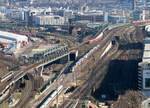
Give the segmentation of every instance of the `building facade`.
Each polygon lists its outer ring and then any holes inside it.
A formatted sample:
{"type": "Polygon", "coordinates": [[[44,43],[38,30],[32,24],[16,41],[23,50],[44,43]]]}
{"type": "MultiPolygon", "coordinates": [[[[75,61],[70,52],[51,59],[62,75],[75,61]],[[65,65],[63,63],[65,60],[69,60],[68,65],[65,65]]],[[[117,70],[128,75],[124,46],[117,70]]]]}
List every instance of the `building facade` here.
{"type": "Polygon", "coordinates": [[[141,62],[138,64],[139,66],[138,82],[138,86],[139,84],[138,88],[141,89],[141,90],[145,96],[150,96],[150,38],[148,37],[146,37],[144,43],[144,48],[142,62],[141,62]]]}
{"type": "Polygon", "coordinates": [[[35,21],[35,24],[40,25],[64,25],[65,23],[65,18],[60,16],[54,15],[46,15],[44,16],[36,16],[34,17],[35,21]]]}

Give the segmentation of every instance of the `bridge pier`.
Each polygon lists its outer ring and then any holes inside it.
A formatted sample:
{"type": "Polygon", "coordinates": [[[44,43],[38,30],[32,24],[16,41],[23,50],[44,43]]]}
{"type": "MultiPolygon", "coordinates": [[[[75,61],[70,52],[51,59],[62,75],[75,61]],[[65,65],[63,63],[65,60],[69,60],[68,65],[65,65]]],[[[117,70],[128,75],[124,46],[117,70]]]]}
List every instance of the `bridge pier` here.
{"type": "Polygon", "coordinates": [[[44,75],[43,74],[44,66],[42,66],[40,72],[40,76],[44,75]]]}
{"type": "Polygon", "coordinates": [[[68,63],[70,60],[70,55],[68,53],[67,58],[68,56],[68,63]]]}
{"type": "Polygon", "coordinates": [[[38,75],[42,76],[43,74],[44,66],[40,66],[42,67],[35,68],[34,71],[36,75],[38,75]]]}
{"type": "Polygon", "coordinates": [[[21,78],[21,83],[25,83],[25,79],[23,78],[21,78]]]}

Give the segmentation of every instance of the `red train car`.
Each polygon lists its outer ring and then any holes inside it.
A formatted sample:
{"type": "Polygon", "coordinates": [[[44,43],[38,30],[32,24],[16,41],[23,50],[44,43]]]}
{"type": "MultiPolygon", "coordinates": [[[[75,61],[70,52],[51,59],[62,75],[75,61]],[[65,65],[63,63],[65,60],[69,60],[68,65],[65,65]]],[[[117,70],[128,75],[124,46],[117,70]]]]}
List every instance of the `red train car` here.
{"type": "Polygon", "coordinates": [[[101,32],[96,38],[88,41],[88,44],[91,44],[100,40],[103,38],[103,32],[101,32]]]}
{"type": "Polygon", "coordinates": [[[146,20],[141,20],[133,21],[131,22],[135,24],[138,23],[150,22],[150,19],[144,19],[146,20]]]}

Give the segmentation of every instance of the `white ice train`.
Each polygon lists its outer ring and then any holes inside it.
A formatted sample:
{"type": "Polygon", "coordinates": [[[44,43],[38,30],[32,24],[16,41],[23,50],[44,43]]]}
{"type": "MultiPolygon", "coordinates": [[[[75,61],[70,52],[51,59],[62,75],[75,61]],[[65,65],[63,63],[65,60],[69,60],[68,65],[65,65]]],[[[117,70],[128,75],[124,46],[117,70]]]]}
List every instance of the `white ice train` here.
{"type": "MultiPolygon", "coordinates": [[[[99,45],[98,45],[94,47],[87,52],[83,57],[79,59],[71,69],[71,73],[72,72],[77,68],[79,68],[77,67],[81,65],[81,63],[83,63],[85,59],[87,59],[90,55],[91,54],[101,46],[99,45]]],[[[109,51],[112,46],[112,42],[110,42],[100,57],[101,58],[109,51]]]]}
{"type": "MultiPolygon", "coordinates": [[[[100,47],[100,45],[98,45],[92,48],[81,58],[71,67],[70,72],[72,72],[76,70],[83,62],[84,64],[84,60],[88,58],[92,53],[100,47]]],[[[112,42],[110,42],[107,47],[104,51],[100,57],[101,58],[109,51],[112,46],[112,42]]]]}
{"type": "Polygon", "coordinates": [[[47,99],[45,99],[43,103],[39,108],[44,108],[54,100],[58,93],[59,95],[63,89],[63,85],[62,85],[58,87],[47,99]]]}
{"type": "Polygon", "coordinates": [[[112,42],[110,42],[100,57],[101,58],[110,50],[112,46],[112,42]]]}
{"type": "Polygon", "coordinates": [[[95,46],[95,47],[90,49],[85,55],[76,62],[74,66],[73,65],[70,71],[73,72],[77,67],[78,69],[78,66],[82,65],[80,64],[84,62],[84,60],[88,58],[90,54],[94,52],[94,51],[100,47],[100,45],[99,45],[95,46]]]}

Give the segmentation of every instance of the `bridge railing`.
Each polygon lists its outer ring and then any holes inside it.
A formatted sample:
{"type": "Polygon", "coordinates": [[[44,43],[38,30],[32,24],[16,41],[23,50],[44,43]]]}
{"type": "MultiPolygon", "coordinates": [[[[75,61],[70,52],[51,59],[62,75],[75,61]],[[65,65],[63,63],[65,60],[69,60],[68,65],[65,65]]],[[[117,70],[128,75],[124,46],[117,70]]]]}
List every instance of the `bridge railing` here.
{"type": "Polygon", "coordinates": [[[33,58],[35,59],[31,62],[33,63],[37,63],[41,62],[44,63],[44,62],[52,60],[67,53],[68,53],[69,49],[68,51],[68,46],[60,46],[58,48],[58,46],[51,49],[49,49],[40,53],[36,54],[34,54],[33,58]]]}

